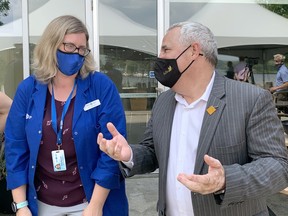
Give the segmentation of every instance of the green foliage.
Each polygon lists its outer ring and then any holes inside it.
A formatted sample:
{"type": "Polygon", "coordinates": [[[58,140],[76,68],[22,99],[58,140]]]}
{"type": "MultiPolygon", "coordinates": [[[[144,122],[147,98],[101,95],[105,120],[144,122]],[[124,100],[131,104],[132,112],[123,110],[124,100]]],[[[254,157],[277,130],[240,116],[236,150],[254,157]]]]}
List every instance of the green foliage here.
{"type": "MultiPolygon", "coordinates": [[[[0,0],[0,19],[1,17],[2,16],[7,16],[10,9],[10,1],[8,0],[0,0]]],[[[0,20],[0,26],[3,25],[3,22],[0,20]]]]}
{"type": "Polygon", "coordinates": [[[3,160],[1,157],[0,162],[0,180],[4,179],[5,177],[6,179],[6,165],[4,157],[3,160]]]}
{"type": "Polygon", "coordinates": [[[272,4],[277,2],[278,1],[260,0],[257,2],[263,7],[277,14],[286,18],[288,18],[288,4],[272,4]]]}
{"type": "Polygon", "coordinates": [[[4,133],[0,133],[0,180],[4,179],[5,177],[6,179],[6,166],[4,154],[4,133]]]}

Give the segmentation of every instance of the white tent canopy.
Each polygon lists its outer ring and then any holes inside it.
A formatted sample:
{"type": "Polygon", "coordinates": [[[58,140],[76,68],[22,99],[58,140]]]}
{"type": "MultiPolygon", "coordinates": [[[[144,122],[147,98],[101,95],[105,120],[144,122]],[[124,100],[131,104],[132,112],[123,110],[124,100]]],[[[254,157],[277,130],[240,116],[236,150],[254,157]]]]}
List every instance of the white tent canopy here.
{"type": "MultiPolygon", "coordinates": [[[[30,42],[35,43],[42,34],[44,30],[51,20],[58,16],[65,14],[65,10],[67,7],[67,14],[73,15],[83,20],[85,20],[84,16],[85,6],[82,1],[76,0],[63,0],[59,1],[55,0],[48,1],[40,7],[29,14],[29,28],[30,42]],[[80,14],[79,11],[84,11],[80,14]],[[73,7],[70,6],[73,5],[73,7]]],[[[0,26],[0,38],[1,42],[0,47],[0,51],[4,48],[10,47],[17,43],[22,44],[22,19],[18,19],[10,23],[0,26]]]]}
{"type": "MultiPolygon", "coordinates": [[[[222,3],[226,1],[219,1],[216,3],[208,3],[188,20],[202,23],[210,28],[214,33],[218,43],[219,48],[241,45],[274,44],[288,45],[287,34],[288,36],[288,20],[278,15],[267,10],[255,3],[222,3]]],[[[157,54],[157,45],[156,30],[147,27],[135,22],[119,11],[113,8],[107,6],[99,2],[99,16],[101,19],[100,30],[100,43],[106,45],[117,46],[124,47],[153,54],[157,54]]],[[[85,10],[83,2],[76,0],[50,0],[41,7],[34,11],[29,15],[31,43],[35,43],[43,32],[44,29],[53,18],[64,14],[67,7],[67,14],[74,15],[84,20],[84,12],[85,10]],[[78,12],[83,10],[83,14],[78,12]]],[[[0,27],[0,40],[1,38],[0,50],[12,46],[16,43],[22,43],[22,20],[20,19],[0,27]]]]}
{"type": "MultiPolygon", "coordinates": [[[[85,9],[85,4],[78,0],[63,0],[59,1],[55,0],[48,1],[40,7],[29,14],[29,32],[30,36],[41,36],[44,30],[51,20],[58,16],[62,15],[67,14],[73,15],[85,21],[84,13],[85,9]],[[83,13],[79,13],[80,10],[83,13]],[[67,9],[67,12],[64,10],[67,9]]],[[[9,36],[13,37],[17,36],[22,37],[22,19],[18,19],[0,27],[0,37],[9,36]]]]}
{"type": "MultiPolygon", "coordinates": [[[[100,42],[105,45],[120,46],[150,53],[156,54],[156,30],[139,24],[130,19],[124,14],[117,10],[104,5],[99,2],[99,17],[101,18],[100,29],[100,42]]],[[[50,0],[41,7],[29,14],[29,29],[32,43],[36,42],[37,38],[41,36],[44,30],[51,20],[58,16],[65,14],[73,15],[85,21],[84,13],[85,9],[85,4],[78,0],[50,0]],[[67,7],[67,13],[64,12],[67,7]],[[79,11],[83,11],[83,13],[79,13],[79,11]]],[[[1,43],[0,50],[6,48],[8,43],[11,46],[16,43],[22,43],[22,19],[19,19],[0,27],[0,39],[5,43],[1,43]]]]}
{"type": "Polygon", "coordinates": [[[210,3],[205,5],[205,6],[189,19],[190,21],[199,22],[209,27],[216,37],[219,48],[242,45],[271,44],[277,44],[288,45],[287,35],[288,37],[288,19],[287,19],[272,12],[255,3],[229,3],[231,4],[223,3],[210,3]]]}
{"type": "Polygon", "coordinates": [[[157,54],[156,40],[157,42],[156,34],[156,30],[152,29],[140,24],[135,22],[129,18],[121,12],[115,9],[99,3],[99,17],[104,18],[100,25],[100,44],[107,45],[118,46],[133,49],[144,52],[153,54],[157,54]]]}

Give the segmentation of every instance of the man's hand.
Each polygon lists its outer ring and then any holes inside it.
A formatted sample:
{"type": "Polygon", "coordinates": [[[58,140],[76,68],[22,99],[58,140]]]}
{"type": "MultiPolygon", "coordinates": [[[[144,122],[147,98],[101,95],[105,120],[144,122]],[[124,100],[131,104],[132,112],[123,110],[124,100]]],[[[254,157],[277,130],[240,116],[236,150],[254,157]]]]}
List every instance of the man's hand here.
{"type": "Polygon", "coordinates": [[[98,134],[97,142],[99,145],[101,150],[107,154],[113,159],[118,161],[122,161],[126,162],[130,160],[131,156],[131,149],[128,144],[128,143],[124,137],[119,133],[113,124],[109,122],[107,125],[108,130],[111,134],[113,138],[110,140],[108,140],[104,138],[102,133],[98,134]]]}
{"type": "Polygon", "coordinates": [[[207,155],[204,156],[204,161],[206,162],[209,167],[208,169],[208,173],[204,175],[189,175],[182,173],[178,174],[177,180],[187,187],[190,191],[197,193],[204,194],[202,195],[213,193],[223,189],[225,189],[225,172],[223,167],[219,160],[216,159],[207,155]]]}
{"type": "Polygon", "coordinates": [[[273,93],[278,89],[275,85],[274,87],[269,88],[269,90],[272,94],[273,93]]]}

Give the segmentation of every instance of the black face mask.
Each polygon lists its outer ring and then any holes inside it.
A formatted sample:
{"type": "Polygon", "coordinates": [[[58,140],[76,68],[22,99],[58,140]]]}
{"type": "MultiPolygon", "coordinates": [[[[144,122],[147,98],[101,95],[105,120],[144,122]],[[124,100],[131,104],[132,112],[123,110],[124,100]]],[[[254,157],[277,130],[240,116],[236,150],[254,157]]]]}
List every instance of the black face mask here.
{"type": "MultiPolygon", "coordinates": [[[[171,88],[173,87],[180,78],[183,73],[191,66],[194,61],[193,59],[190,64],[186,67],[182,73],[179,70],[177,63],[177,59],[191,47],[191,45],[185,49],[176,59],[167,59],[157,58],[157,59],[154,66],[154,71],[156,79],[163,85],[168,87],[171,88]]],[[[202,55],[204,54],[199,54],[202,55]]]]}
{"type": "Polygon", "coordinates": [[[279,68],[284,64],[282,63],[278,63],[280,64],[275,64],[276,69],[279,70],[279,68]]]}

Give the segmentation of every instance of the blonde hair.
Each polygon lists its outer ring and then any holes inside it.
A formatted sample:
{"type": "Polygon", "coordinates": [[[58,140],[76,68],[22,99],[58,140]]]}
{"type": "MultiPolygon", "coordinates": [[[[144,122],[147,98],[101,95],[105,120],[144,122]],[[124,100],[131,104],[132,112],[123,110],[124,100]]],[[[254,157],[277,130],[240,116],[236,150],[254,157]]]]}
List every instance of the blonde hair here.
{"type": "MultiPolygon", "coordinates": [[[[86,37],[86,46],[89,50],[89,45],[88,41],[89,39],[89,35],[86,27],[82,21],[77,18],[73,16],[68,15],[64,15],[56,18],[49,23],[34,50],[34,55],[32,67],[34,70],[34,74],[36,79],[44,83],[49,83],[51,79],[55,76],[58,70],[56,53],[59,47],[62,43],[64,39],[65,35],[69,34],[80,33],[84,33],[86,37]]],[[[83,79],[88,76],[89,73],[95,71],[95,62],[92,54],[90,52],[85,58],[84,64],[80,71],[80,75],[83,79]]]]}
{"type": "Polygon", "coordinates": [[[273,59],[282,63],[284,63],[286,57],[284,55],[280,54],[275,54],[273,57],[275,58],[273,59]]]}

